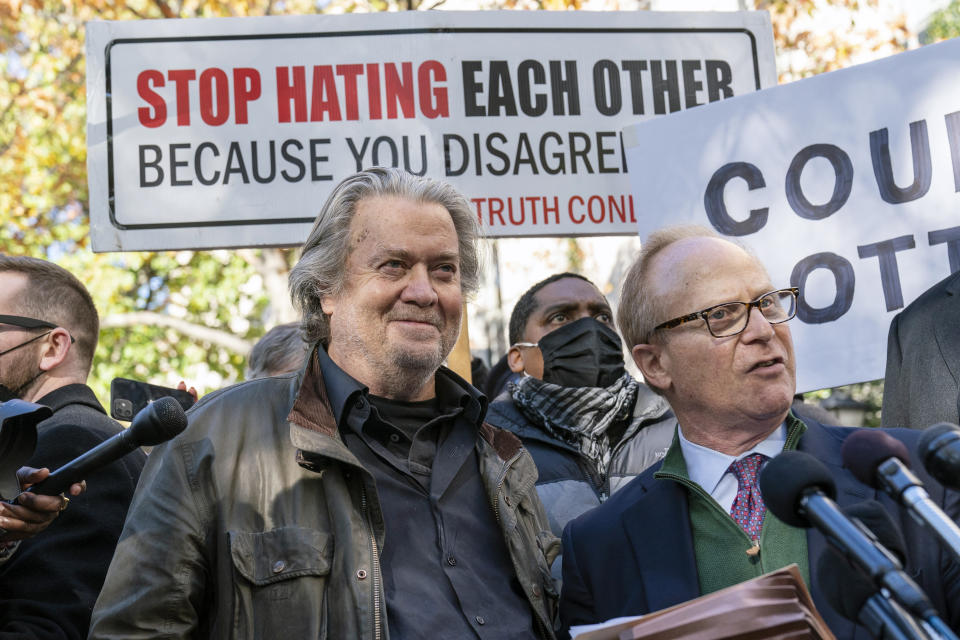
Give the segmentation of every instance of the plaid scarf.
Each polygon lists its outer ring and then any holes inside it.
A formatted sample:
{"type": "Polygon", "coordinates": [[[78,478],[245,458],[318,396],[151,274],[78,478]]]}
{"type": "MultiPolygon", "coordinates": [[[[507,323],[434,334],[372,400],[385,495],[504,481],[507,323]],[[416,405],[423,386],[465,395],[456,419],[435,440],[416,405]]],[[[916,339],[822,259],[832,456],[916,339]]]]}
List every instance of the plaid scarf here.
{"type": "Polygon", "coordinates": [[[591,387],[564,387],[526,376],[515,382],[508,383],[508,388],[516,405],[527,419],[553,437],[579,449],[582,455],[593,464],[601,478],[605,478],[610,461],[611,447],[607,431],[612,424],[629,420],[632,414],[638,390],[638,384],[627,372],[607,388],[591,387]]]}

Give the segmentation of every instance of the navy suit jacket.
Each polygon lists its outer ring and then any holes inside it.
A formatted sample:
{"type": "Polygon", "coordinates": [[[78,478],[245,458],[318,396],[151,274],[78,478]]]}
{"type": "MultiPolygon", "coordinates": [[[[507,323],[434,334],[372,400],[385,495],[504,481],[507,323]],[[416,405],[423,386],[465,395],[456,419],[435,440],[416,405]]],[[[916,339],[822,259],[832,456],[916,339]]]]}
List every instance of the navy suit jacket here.
{"type": "MultiPolygon", "coordinates": [[[[654,479],[653,475],[663,463],[658,463],[617,492],[603,505],[568,523],[563,535],[563,581],[559,615],[565,631],[570,625],[602,622],[614,617],[646,614],[701,596],[692,538],[686,489],[674,481],[654,479]]],[[[837,502],[841,507],[869,499],[876,499],[888,510],[903,532],[908,553],[907,572],[920,584],[944,618],[955,630],[960,629],[960,564],[888,497],[859,482],[842,464],[840,450],[844,439],[855,429],[822,425],[810,419],[803,419],[808,428],[797,448],[818,458],[831,470],[838,489],[837,502]]],[[[826,539],[816,529],[809,529],[807,536],[811,581],[810,589],[816,607],[839,640],[872,638],[867,630],[840,616],[824,599],[815,575],[818,559],[826,550],[826,539]]],[[[922,479],[932,499],[954,519],[960,521],[960,492],[945,490],[923,471],[921,462],[914,457],[911,468],[922,479]]],[[[888,433],[905,443],[913,456],[921,431],[890,429],[888,433]]]]}

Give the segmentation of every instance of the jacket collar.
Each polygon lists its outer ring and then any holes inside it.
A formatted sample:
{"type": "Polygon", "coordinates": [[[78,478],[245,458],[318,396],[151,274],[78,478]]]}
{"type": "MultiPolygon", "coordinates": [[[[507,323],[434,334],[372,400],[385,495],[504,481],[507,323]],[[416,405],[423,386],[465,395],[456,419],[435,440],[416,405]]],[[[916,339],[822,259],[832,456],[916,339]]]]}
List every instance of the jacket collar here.
{"type": "Polygon", "coordinates": [[[317,347],[307,361],[301,375],[302,379],[292,408],[287,418],[289,422],[320,435],[335,438],[337,437],[337,422],[329,398],[320,364],[316,355],[317,347]]]}
{"type": "MultiPolygon", "coordinates": [[[[356,400],[356,394],[368,394],[368,388],[345,372],[328,356],[324,345],[317,343],[302,372],[302,381],[287,420],[301,429],[292,429],[291,436],[296,447],[310,451],[322,450],[323,437],[339,439],[338,424],[343,424],[346,413],[356,400]]],[[[483,394],[447,368],[441,367],[436,374],[437,392],[453,399],[464,408],[463,416],[472,423],[479,425],[486,412],[487,402],[483,394]]],[[[491,438],[485,438],[497,448],[491,438]]]]}
{"type": "Polygon", "coordinates": [[[65,385],[56,389],[35,401],[39,404],[47,406],[55,413],[68,405],[75,404],[85,405],[101,413],[106,414],[105,410],[90,387],[81,383],[74,383],[65,385]]]}

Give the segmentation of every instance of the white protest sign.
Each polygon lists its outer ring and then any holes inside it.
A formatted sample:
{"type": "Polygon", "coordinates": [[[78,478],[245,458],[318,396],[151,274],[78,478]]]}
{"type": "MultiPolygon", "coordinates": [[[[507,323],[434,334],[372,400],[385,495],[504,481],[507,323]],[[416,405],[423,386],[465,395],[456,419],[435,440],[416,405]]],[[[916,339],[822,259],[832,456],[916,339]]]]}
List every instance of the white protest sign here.
{"type": "Polygon", "coordinates": [[[624,135],[641,236],[667,224],[699,223],[740,239],[754,248],[777,286],[799,286],[802,292],[798,316],[791,324],[798,355],[798,389],[803,391],[883,378],[887,330],[894,313],[951,272],[960,269],[960,68],[960,39],[919,49],[626,128],[624,135]]]}
{"type": "Polygon", "coordinates": [[[96,22],[87,24],[89,172],[93,242],[95,251],[300,245],[331,188],[347,175],[371,165],[396,166],[451,182],[467,195],[491,236],[636,234],[636,203],[630,194],[619,130],[630,122],[752,92],[775,83],[771,26],[767,12],[700,13],[604,12],[431,12],[358,15],[96,22]]]}

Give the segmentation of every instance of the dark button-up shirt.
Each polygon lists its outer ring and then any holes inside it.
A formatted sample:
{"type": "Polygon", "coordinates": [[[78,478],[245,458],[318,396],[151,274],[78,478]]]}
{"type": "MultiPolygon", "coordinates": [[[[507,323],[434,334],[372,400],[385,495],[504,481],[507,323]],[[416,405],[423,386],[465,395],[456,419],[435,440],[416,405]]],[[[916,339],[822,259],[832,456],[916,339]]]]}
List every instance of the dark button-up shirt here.
{"type": "Polygon", "coordinates": [[[485,413],[485,398],[467,383],[444,369],[436,375],[436,399],[419,403],[404,403],[371,397],[365,387],[337,366],[321,347],[316,352],[330,403],[346,446],[373,475],[386,529],[381,561],[390,638],[411,639],[438,632],[445,638],[504,640],[534,638],[532,613],[517,581],[506,546],[480,478],[475,447],[476,434],[485,413]]]}

